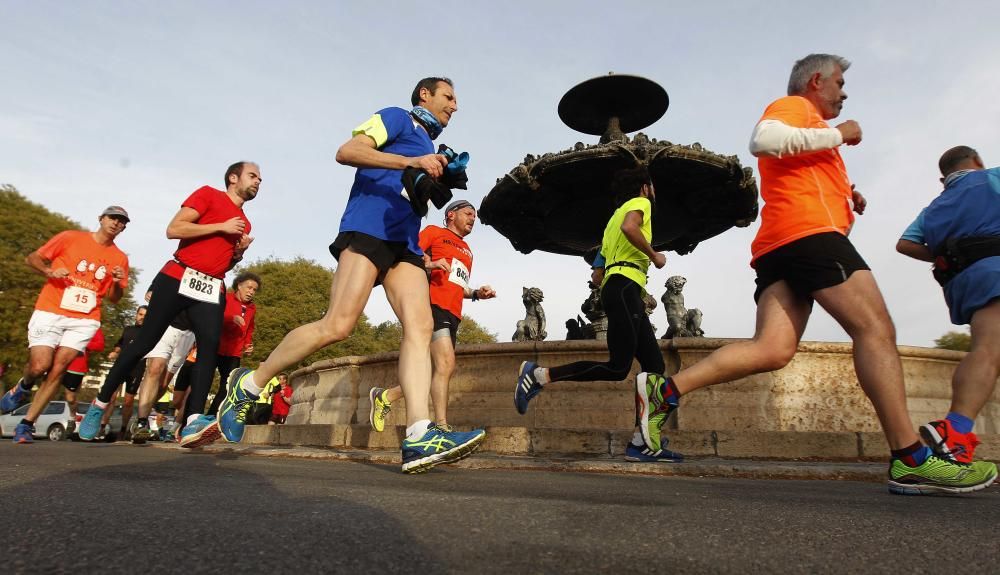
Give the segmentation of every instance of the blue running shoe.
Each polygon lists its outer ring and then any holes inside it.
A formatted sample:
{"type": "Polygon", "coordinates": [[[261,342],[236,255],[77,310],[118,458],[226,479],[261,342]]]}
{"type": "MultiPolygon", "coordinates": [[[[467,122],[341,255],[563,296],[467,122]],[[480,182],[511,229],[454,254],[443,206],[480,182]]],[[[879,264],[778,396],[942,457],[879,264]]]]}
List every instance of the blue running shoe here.
{"type": "Polygon", "coordinates": [[[181,432],[180,446],[186,448],[195,448],[212,443],[222,436],[217,420],[214,416],[199,415],[194,421],[186,425],[181,432]]]}
{"type": "Polygon", "coordinates": [[[15,428],[13,440],[14,443],[21,444],[34,443],[33,435],[36,429],[32,426],[27,424],[19,423],[15,428]]]}
{"type": "Polygon", "coordinates": [[[23,378],[21,378],[16,385],[4,394],[0,400],[0,414],[6,414],[18,408],[28,391],[22,388],[23,378]]]}
{"type": "Polygon", "coordinates": [[[455,462],[470,455],[480,446],[486,435],[485,430],[477,429],[469,432],[447,431],[435,425],[430,427],[420,439],[413,441],[405,438],[402,442],[402,471],[409,474],[422,473],[439,464],[455,462]]]}
{"type": "Polygon", "coordinates": [[[663,448],[654,451],[646,446],[635,446],[630,442],[626,448],[625,457],[625,461],[638,462],[662,462],[671,463],[683,461],[683,455],[663,448]]]}
{"type": "Polygon", "coordinates": [[[219,408],[218,424],[223,437],[229,442],[240,442],[243,436],[247,417],[250,409],[259,397],[246,392],[243,388],[243,382],[247,381],[247,377],[252,377],[254,371],[247,368],[238,368],[231,373],[229,380],[228,393],[219,408]]]}
{"type": "Polygon", "coordinates": [[[535,378],[533,372],[539,365],[528,361],[523,361],[520,366],[517,383],[515,390],[514,403],[517,410],[522,415],[526,413],[529,401],[542,391],[543,387],[535,378]]]}
{"type": "Polygon", "coordinates": [[[105,412],[105,408],[98,406],[95,399],[91,404],[80,425],[78,432],[78,437],[84,441],[93,441],[101,430],[101,421],[105,412]]]}

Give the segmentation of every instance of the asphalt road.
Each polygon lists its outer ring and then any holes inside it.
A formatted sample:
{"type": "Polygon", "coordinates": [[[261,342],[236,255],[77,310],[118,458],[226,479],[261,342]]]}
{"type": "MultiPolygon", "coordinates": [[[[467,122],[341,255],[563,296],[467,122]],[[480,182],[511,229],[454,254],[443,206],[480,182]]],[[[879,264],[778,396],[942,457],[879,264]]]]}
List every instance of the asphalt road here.
{"type": "Polygon", "coordinates": [[[441,467],[419,476],[403,476],[396,465],[200,453],[150,446],[37,442],[27,447],[0,442],[0,500],[6,531],[0,554],[0,572],[9,573],[383,573],[773,573],[928,572],[997,573],[1000,568],[1000,487],[963,497],[905,497],[888,495],[883,484],[845,481],[777,481],[453,468],[441,467]]]}

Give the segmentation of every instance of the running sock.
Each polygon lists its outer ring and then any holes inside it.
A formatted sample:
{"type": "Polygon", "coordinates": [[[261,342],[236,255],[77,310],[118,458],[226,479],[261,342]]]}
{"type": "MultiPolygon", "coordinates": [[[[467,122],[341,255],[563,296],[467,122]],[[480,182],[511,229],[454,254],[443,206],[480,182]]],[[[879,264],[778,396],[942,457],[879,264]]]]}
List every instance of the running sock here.
{"type": "Polygon", "coordinates": [[[108,405],[108,403],[100,401],[99,399],[95,399],[93,403],[93,404],[102,409],[106,409],[108,405]]]}
{"type": "Polygon", "coordinates": [[[26,418],[23,418],[20,423],[32,427],[34,426],[34,421],[31,421],[26,418]]]}
{"type": "Polygon", "coordinates": [[[660,392],[664,402],[673,406],[678,406],[680,396],[681,395],[671,377],[666,377],[663,384],[661,384],[660,392]]]}
{"type": "Polygon", "coordinates": [[[406,432],[406,440],[415,441],[423,437],[432,424],[430,420],[424,419],[426,420],[420,420],[407,427],[406,432]]]}
{"type": "Polygon", "coordinates": [[[965,434],[972,432],[974,425],[974,420],[955,412],[949,412],[946,417],[946,418],[951,424],[954,429],[960,433],[965,434]]]}
{"type": "Polygon", "coordinates": [[[19,381],[19,385],[22,391],[26,392],[30,392],[33,385],[32,383],[27,381],[23,378],[19,381]]]}
{"type": "Polygon", "coordinates": [[[137,427],[147,427],[145,428],[151,427],[147,418],[140,418],[142,417],[138,418],[137,423],[136,422],[137,427]]]}
{"type": "Polygon", "coordinates": [[[198,418],[200,414],[195,413],[197,414],[192,414],[188,416],[186,423],[186,425],[190,425],[191,424],[198,418]]]}
{"type": "Polygon", "coordinates": [[[536,367],[532,373],[537,382],[541,385],[544,385],[550,382],[549,372],[548,368],[540,367],[536,367]]]}
{"type": "Polygon", "coordinates": [[[634,432],[633,437],[631,441],[631,444],[636,447],[645,447],[645,442],[640,431],[637,428],[634,432]]]}
{"type": "Polygon", "coordinates": [[[256,375],[256,372],[252,372],[249,377],[243,378],[241,385],[242,389],[247,393],[256,397],[259,397],[262,391],[262,388],[258,387],[254,381],[253,376],[256,375]]]}
{"type": "Polygon", "coordinates": [[[897,450],[891,450],[891,458],[899,460],[909,467],[913,468],[918,467],[924,463],[932,453],[929,448],[918,441],[907,447],[897,450]]]}

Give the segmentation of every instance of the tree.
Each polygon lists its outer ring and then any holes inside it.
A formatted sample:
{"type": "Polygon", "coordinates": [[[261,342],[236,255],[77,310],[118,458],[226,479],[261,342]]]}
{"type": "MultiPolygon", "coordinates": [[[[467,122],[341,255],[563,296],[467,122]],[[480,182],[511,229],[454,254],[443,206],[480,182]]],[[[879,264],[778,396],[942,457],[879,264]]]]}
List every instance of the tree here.
{"type": "MultiPolygon", "coordinates": [[[[85,229],[81,225],[60,214],[52,212],[40,205],[31,202],[10,185],[0,185],[0,269],[4,270],[0,276],[0,363],[6,363],[12,374],[19,375],[27,359],[26,335],[28,322],[34,309],[34,305],[45,278],[35,272],[25,264],[25,258],[60,231],[85,229]]],[[[111,304],[105,299],[102,311],[105,333],[110,345],[117,339],[123,326],[123,317],[135,307],[131,294],[131,278],[130,285],[118,304],[111,304]]],[[[103,354],[93,360],[92,365],[102,358],[103,354]]],[[[136,270],[132,269],[129,276],[133,279],[136,270]]]]}
{"type": "Polygon", "coordinates": [[[941,349],[946,349],[958,351],[969,351],[971,348],[971,335],[967,333],[950,331],[935,340],[935,347],[941,349]]]}
{"type": "Polygon", "coordinates": [[[457,343],[462,344],[493,343],[497,343],[497,334],[489,331],[484,328],[468,315],[463,314],[462,321],[459,325],[457,336],[457,343]]]}

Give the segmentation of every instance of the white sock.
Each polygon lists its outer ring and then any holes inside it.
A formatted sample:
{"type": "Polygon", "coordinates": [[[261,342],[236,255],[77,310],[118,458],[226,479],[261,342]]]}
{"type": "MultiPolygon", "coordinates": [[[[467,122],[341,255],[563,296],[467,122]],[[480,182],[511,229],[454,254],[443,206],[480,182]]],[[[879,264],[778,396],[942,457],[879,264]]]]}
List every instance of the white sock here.
{"type": "Polygon", "coordinates": [[[199,414],[192,414],[188,416],[186,423],[186,425],[189,425],[193,423],[199,416],[199,414]]]}
{"type": "Polygon", "coordinates": [[[406,434],[406,438],[412,441],[419,440],[424,435],[431,425],[431,421],[427,419],[423,420],[420,420],[407,427],[406,434]]]}
{"type": "Polygon", "coordinates": [[[95,398],[94,402],[94,406],[95,405],[102,409],[106,409],[108,405],[107,403],[103,402],[102,402],[98,399],[95,398]]]}
{"type": "Polygon", "coordinates": [[[258,387],[254,381],[254,377],[256,374],[256,372],[252,372],[249,377],[243,379],[242,387],[245,392],[254,396],[259,397],[262,391],[262,388],[258,387]]]}
{"type": "Polygon", "coordinates": [[[543,367],[537,367],[532,371],[533,375],[540,385],[544,385],[550,382],[548,371],[548,369],[543,367]]]}
{"type": "Polygon", "coordinates": [[[640,431],[636,430],[631,441],[632,445],[638,447],[642,447],[645,445],[645,441],[640,431]]]}

